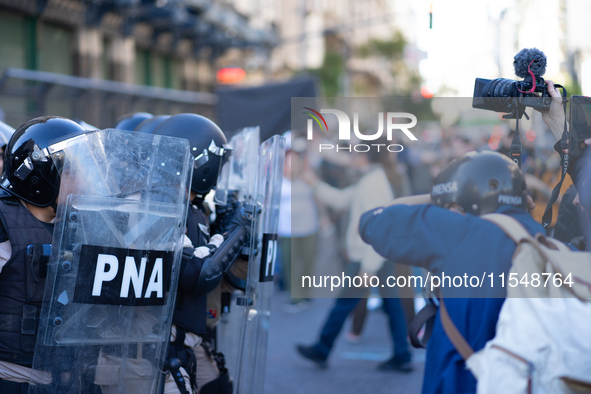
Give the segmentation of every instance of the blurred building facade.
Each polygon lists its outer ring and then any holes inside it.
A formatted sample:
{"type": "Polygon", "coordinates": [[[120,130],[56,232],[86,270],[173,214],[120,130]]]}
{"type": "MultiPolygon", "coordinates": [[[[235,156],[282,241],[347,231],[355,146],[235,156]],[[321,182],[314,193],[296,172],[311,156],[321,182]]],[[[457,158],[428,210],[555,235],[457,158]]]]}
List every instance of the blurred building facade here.
{"type": "Polygon", "coordinates": [[[0,117],[15,126],[40,113],[53,113],[71,117],[80,117],[97,126],[110,126],[123,112],[150,111],[155,113],[200,112],[211,114],[216,99],[215,90],[219,82],[258,85],[304,73],[315,73],[321,83],[319,94],[329,96],[415,95],[422,85],[439,95],[471,96],[474,78],[513,78],[512,57],[523,47],[539,47],[549,56],[546,77],[568,86],[570,93],[591,93],[591,43],[588,39],[591,27],[586,18],[591,14],[591,2],[584,0],[504,0],[480,2],[457,0],[434,4],[433,30],[428,19],[431,0],[27,0],[0,0],[0,76],[10,68],[33,71],[41,74],[16,74],[0,80],[0,117]],[[236,69],[225,81],[218,80],[216,72],[222,68],[236,69]],[[85,81],[74,79],[55,82],[55,77],[43,72],[89,79],[85,81]],[[95,81],[111,81],[106,86],[95,81]]]}
{"type": "Polygon", "coordinates": [[[251,28],[247,17],[235,10],[230,3],[223,1],[185,0],[0,0],[0,74],[5,76],[0,84],[0,104],[8,122],[17,125],[29,117],[43,113],[54,113],[71,117],[84,117],[87,122],[100,126],[112,126],[113,120],[124,113],[136,110],[173,113],[189,110],[196,112],[194,106],[212,107],[216,97],[206,95],[198,96],[176,95],[158,89],[211,93],[216,86],[216,69],[232,62],[232,58],[247,59],[253,50],[268,53],[273,46],[273,31],[251,28]],[[94,94],[83,80],[52,78],[43,72],[115,82],[107,85],[94,84],[102,94],[94,94]],[[99,103],[115,98],[122,98],[113,107],[94,111],[99,103]],[[11,68],[38,71],[39,75],[31,74],[5,74],[11,68]],[[65,84],[69,86],[65,100],[60,100],[57,93],[65,84]],[[50,98],[41,104],[35,97],[43,94],[50,98]],[[133,84],[149,88],[131,90],[126,84],[133,84]],[[87,87],[84,92],[75,90],[76,82],[87,87]],[[90,102],[87,108],[80,109],[80,100],[90,102]]]}
{"type": "Polygon", "coordinates": [[[319,71],[323,79],[338,78],[338,88],[334,92],[324,91],[325,96],[334,93],[346,96],[375,96],[394,93],[409,93],[407,86],[412,73],[418,74],[418,61],[413,61],[418,52],[416,45],[416,20],[414,12],[405,0],[263,0],[259,1],[264,11],[247,6],[253,2],[246,0],[233,0],[236,7],[246,13],[250,11],[250,18],[261,26],[269,23],[276,26],[279,36],[269,64],[270,73],[277,77],[283,77],[306,71],[319,71]],[[362,50],[373,44],[400,51],[399,58],[391,57],[392,52],[374,53],[362,50]]]}
{"type": "Polygon", "coordinates": [[[323,95],[376,96],[392,93],[406,95],[418,86],[418,61],[421,55],[415,44],[415,11],[403,0],[0,0],[0,76],[0,105],[9,124],[18,125],[39,114],[56,114],[84,120],[99,127],[110,127],[122,114],[138,111],[158,113],[198,112],[214,116],[215,90],[219,83],[238,83],[242,85],[259,85],[274,80],[286,79],[301,73],[316,73],[327,88],[318,90],[323,95]],[[219,81],[217,71],[224,68],[237,69],[239,79],[230,71],[228,80],[219,81]],[[6,71],[13,69],[29,72],[6,71]]]}

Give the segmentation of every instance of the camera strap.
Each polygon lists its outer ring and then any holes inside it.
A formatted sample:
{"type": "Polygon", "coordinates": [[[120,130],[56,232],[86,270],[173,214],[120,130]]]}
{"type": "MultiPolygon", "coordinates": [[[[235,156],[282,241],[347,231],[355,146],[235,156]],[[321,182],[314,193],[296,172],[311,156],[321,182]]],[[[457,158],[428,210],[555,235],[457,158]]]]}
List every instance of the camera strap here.
{"type": "Polygon", "coordinates": [[[568,155],[566,151],[569,147],[569,141],[571,144],[574,142],[569,140],[569,136],[567,118],[566,120],[567,108],[567,90],[561,85],[555,83],[555,88],[561,88],[563,92],[562,98],[563,104],[563,110],[565,115],[564,122],[564,130],[561,138],[554,146],[555,150],[560,153],[561,159],[560,163],[561,173],[561,178],[558,184],[554,188],[552,192],[548,203],[542,218],[542,224],[545,229],[552,223],[552,215],[553,217],[552,209],[553,205],[557,200],[570,163],[570,151],[568,155]]]}
{"type": "Polygon", "coordinates": [[[520,126],[519,122],[522,115],[526,117],[529,121],[529,116],[525,111],[525,107],[520,106],[516,98],[514,98],[513,102],[515,109],[515,119],[516,123],[515,128],[515,135],[512,140],[510,148],[510,158],[520,169],[522,165],[522,143],[520,135],[520,126]]]}
{"type": "Polygon", "coordinates": [[[568,149],[568,145],[567,140],[569,139],[569,135],[568,131],[564,131],[561,140],[556,143],[555,148],[557,150],[559,150],[561,157],[561,178],[558,184],[553,189],[548,203],[545,211],[542,218],[542,224],[544,228],[548,227],[552,222],[553,213],[552,210],[553,205],[557,200],[570,163],[570,155],[565,152],[566,149],[568,149]]]}
{"type": "Polygon", "coordinates": [[[511,160],[513,160],[518,167],[521,168],[522,162],[522,144],[521,139],[519,135],[519,130],[517,126],[516,131],[516,133],[512,141],[510,150],[511,160]]]}

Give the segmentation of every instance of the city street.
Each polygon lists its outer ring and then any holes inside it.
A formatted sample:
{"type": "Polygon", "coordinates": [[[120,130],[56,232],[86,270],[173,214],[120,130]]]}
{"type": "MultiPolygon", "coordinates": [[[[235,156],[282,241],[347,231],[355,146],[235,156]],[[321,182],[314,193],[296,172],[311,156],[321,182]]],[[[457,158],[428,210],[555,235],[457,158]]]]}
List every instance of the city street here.
{"type": "Polygon", "coordinates": [[[294,348],[297,343],[310,344],[314,342],[334,301],[330,299],[313,299],[309,309],[298,314],[287,314],[281,309],[288,299],[288,293],[275,291],[271,318],[266,375],[265,394],[283,393],[288,394],[317,394],[366,393],[411,394],[420,393],[424,368],[425,350],[412,349],[413,355],[414,372],[407,374],[396,372],[380,372],[376,370],[378,364],[391,356],[391,340],[388,335],[386,315],[380,310],[369,311],[361,341],[355,344],[348,343],[344,335],[351,325],[347,323],[337,342],[329,360],[329,367],[324,370],[319,369],[312,363],[299,356],[294,348]]]}

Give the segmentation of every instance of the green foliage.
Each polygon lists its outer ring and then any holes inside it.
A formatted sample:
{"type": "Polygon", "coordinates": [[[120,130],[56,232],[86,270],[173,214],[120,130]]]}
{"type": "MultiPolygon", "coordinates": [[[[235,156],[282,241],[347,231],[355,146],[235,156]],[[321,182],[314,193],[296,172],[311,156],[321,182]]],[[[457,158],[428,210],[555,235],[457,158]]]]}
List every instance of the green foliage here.
{"type": "Polygon", "coordinates": [[[333,51],[326,51],[325,54],[323,64],[320,68],[312,70],[310,71],[321,79],[324,90],[325,97],[335,97],[340,94],[342,89],[341,82],[345,69],[345,62],[341,53],[333,51]]]}
{"type": "MultiPolygon", "coordinates": [[[[373,57],[387,60],[393,76],[398,79],[397,84],[394,89],[388,89],[390,94],[401,95],[406,96],[418,86],[420,86],[421,78],[416,70],[411,70],[404,64],[403,57],[404,49],[407,43],[404,37],[400,32],[396,32],[391,39],[372,39],[360,46],[354,48],[354,55],[361,58],[373,57]]],[[[323,87],[325,97],[336,97],[343,94],[343,80],[346,70],[346,60],[342,52],[334,49],[326,49],[322,67],[308,71],[317,76],[321,82],[323,87]]],[[[371,88],[355,84],[352,90],[358,95],[372,94],[371,88]]]]}
{"type": "MultiPolygon", "coordinates": [[[[570,76],[569,75],[566,81],[562,83],[558,81],[555,80],[554,82],[563,85],[567,91],[568,98],[569,97],[574,96],[578,96],[582,95],[582,89],[581,85],[577,82],[570,76]]],[[[570,105],[571,101],[569,100],[567,103],[567,108],[568,114],[570,111],[570,105]]],[[[559,89],[559,90],[562,95],[562,89],[559,89]]]]}
{"type": "Polygon", "coordinates": [[[565,88],[567,90],[567,94],[570,96],[577,95],[582,95],[582,88],[580,84],[576,82],[571,78],[569,78],[569,80],[563,84],[562,84],[565,88]]]}
{"type": "Polygon", "coordinates": [[[403,51],[407,43],[406,41],[400,32],[396,32],[391,40],[372,39],[366,43],[356,48],[356,52],[360,57],[365,58],[372,56],[394,59],[398,59],[402,58],[403,51]]]}

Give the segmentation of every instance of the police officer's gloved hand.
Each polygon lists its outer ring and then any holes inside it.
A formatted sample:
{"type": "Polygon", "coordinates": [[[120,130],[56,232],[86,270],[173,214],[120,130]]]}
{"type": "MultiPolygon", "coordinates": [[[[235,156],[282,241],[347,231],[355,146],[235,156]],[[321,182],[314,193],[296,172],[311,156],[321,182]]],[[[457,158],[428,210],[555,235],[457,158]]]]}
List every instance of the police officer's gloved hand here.
{"type": "Polygon", "coordinates": [[[234,205],[237,201],[237,193],[233,192],[230,192],[227,197],[227,202],[223,205],[216,205],[215,214],[216,212],[216,218],[214,222],[210,226],[211,233],[222,233],[222,227],[226,217],[231,214],[234,209],[234,205]]]}
{"type": "Polygon", "coordinates": [[[245,211],[242,203],[236,201],[231,204],[231,210],[224,218],[222,222],[220,230],[222,234],[226,237],[239,227],[243,227],[245,229],[249,232],[251,227],[251,219],[245,211]]]}
{"type": "Polygon", "coordinates": [[[224,216],[232,211],[234,207],[236,202],[238,202],[237,194],[235,193],[229,193],[227,197],[227,200],[225,205],[216,205],[216,215],[221,218],[225,217],[224,216]]]}
{"type": "MultiPolygon", "coordinates": [[[[238,238],[241,238],[240,245],[236,245],[242,253],[243,248],[249,244],[252,219],[249,214],[247,214],[242,203],[236,201],[231,204],[231,210],[225,217],[221,224],[220,231],[229,242],[238,242],[238,238]]],[[[243,259],[247,262],[249,256],[241,253],[243,259]]]]}

